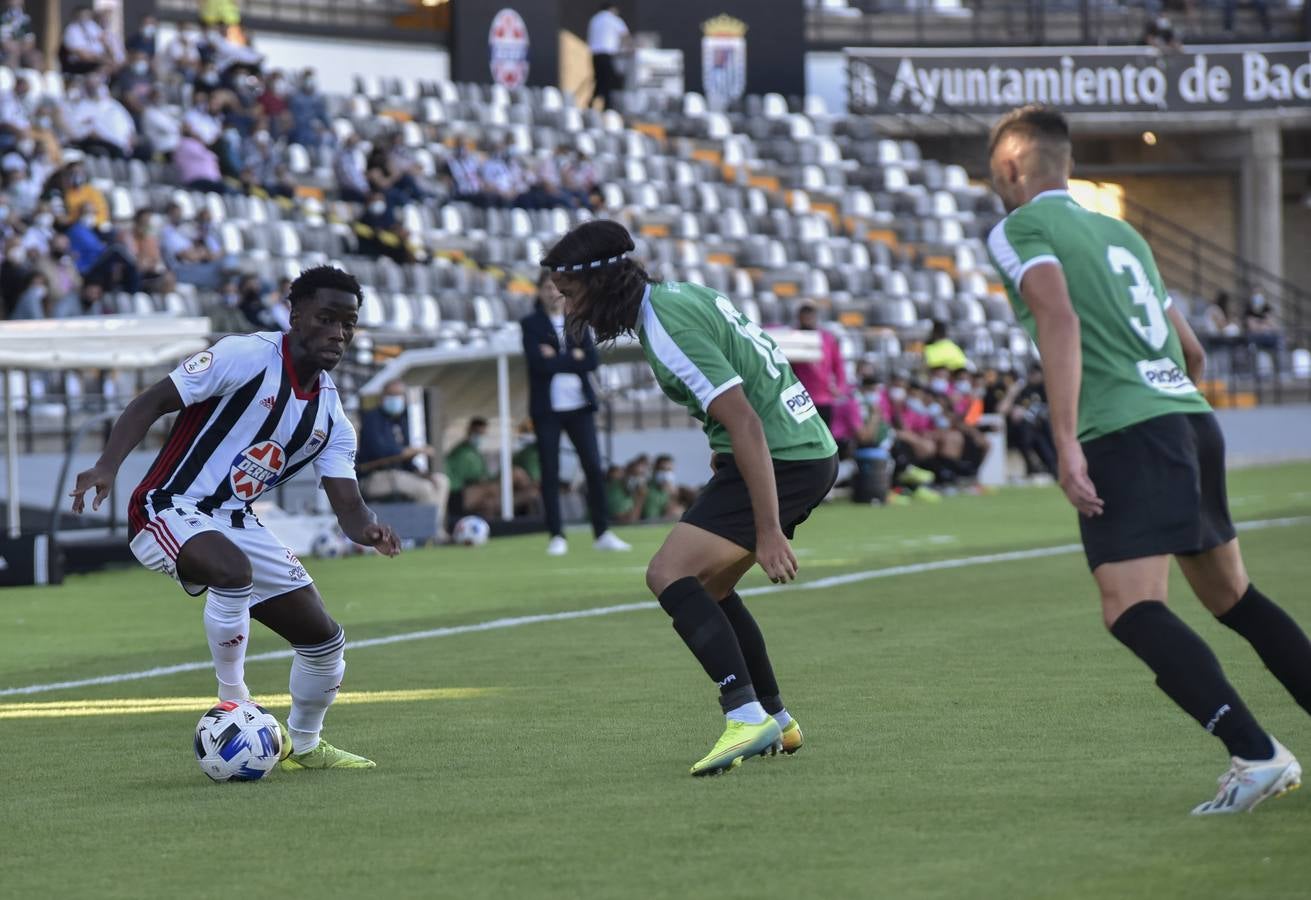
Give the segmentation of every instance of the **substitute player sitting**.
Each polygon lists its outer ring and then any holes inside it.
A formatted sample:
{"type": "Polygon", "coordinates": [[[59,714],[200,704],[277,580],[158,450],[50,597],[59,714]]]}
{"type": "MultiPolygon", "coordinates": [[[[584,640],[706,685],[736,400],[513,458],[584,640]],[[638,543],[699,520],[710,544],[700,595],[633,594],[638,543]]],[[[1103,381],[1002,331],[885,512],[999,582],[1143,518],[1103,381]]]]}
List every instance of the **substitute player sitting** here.
{"type": "Polygon", "coordinates": [[[1301,706],[1311,713],[1311,644],[1296,623],[1249,581],[1227,507],[1223,434],[1196,385],[1204,370],[1205,354],[1183,315],[1169,298],[1147,242],[1127,223],[1082,208],[1068,193],[1067,179],[1072,167],[1069,129],[1062,114],[1040,106],[1009,112],[994,128],[991,139],[991,178],[1009,214],[991,233],[987,245],[1021,323],[1037,343],[1042,356],[1061,487],[1077,510],[1086,559],[1100,590],[1105,626],[1155,673],[1157,686],[1225,746],[1233,760],[1214,799],[1194,808],[1195,815],[1242,812],[1300,785],[1301,767],[1292,754],[1263,730],[1229,682],[1208,645],[1166,606],[1170,557],[1174,555],[1197,597],[1220,622],[1241,634],[1301,706]]]}
{"type": "Polygon", "coordinates": [[[727,727],[711,752],[691,767],[696,777],[727,771],[748,757],[780,749],[791,754],[802,746],[801,729],[785,708],[760,629],[734,588],[756,562],[775,583],[794,579],[798,563],[787,541],[834,485],[837,470],[836,445],[811,398],[772,339],[716,291],[692,283],[654,283],[639,264],[628,257],[635,244],[622,224],[602,220],[584,223],[563,237],[541,261],[565,299],[569,328],[594,328],[598,342],[635,333],[664,393],[703,423],[715,457],[715,474],[652,559],[646,573],[647,586],[671,618],[676,631],[718,687],[727,727]]]}
{"type": "Polygon", "coordinates": [[[304,271],[290,286],[291,328],[287,335],[275,332],[228,337],[183,362],[175,371],[132,401],[115,423],[99,461],[77,476],[72,510],[83,513],[85,492],[95,490],[92,508],[97,510],[110,490],[122,461],[161,416],[180,411],[168,440],[130,500],[131,549],[143,566],[173,576],[192,597],[207,592],[203,620],[215,667],[220,700],[249,699],[243,673],[252,616],[288,641],[294,652],[290,678],[291,709],[287,721],[291,743],[286,769],[373,768],[373,761],[335,748],[319,738],[325,714],[336,696],[344,671],[344,632],[326,610],[315,585],[295,555],[253,515],[251,504],[270,488],[313,464],[343,531],[352,540],[394,557],[400,551],[396,534],[378,521],[360,496],[355,475],[356,436],[329,374],[352,343],[362,295],[357,281],[344,271],[325,266],[304,271]]]}

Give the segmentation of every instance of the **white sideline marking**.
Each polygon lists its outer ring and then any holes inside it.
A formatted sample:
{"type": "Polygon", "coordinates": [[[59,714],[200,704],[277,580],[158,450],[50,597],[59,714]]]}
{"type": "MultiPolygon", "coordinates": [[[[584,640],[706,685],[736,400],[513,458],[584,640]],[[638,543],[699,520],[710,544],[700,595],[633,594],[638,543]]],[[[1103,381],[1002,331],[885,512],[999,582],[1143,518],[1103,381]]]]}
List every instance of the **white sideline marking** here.
{"type": "MultiPolygon", "coordinates": [[[[827,577],[791,585],[768,585],[740,591],[741,596],[758,596],[786,590],[816,590],[872,580],[1004,562],[1026,560],[1073,553],[1083,549],[1078,543],[908,564],[827,577]]],[[[465,625],[452,626],[351,641],[346,644],[347,649],[358,649],[435,638],[505,629],[540,623],[564,621],[659,608],[656,602],[649,601],[570,611],[503,618],[465,625]]],[[[130,672],[73,680],[0,689],[0,696],[28,695],[67,689],[120,683],[210,669],[213,661],[203,660],[130,672]]],[[[1239,532],[1301,525],[1311,522],[1311,515],[1236,523],[1239,532]]],[[[249,655],[246,661],[255,662],[289,658],[294,654],[289,649],[249,655]]]]}

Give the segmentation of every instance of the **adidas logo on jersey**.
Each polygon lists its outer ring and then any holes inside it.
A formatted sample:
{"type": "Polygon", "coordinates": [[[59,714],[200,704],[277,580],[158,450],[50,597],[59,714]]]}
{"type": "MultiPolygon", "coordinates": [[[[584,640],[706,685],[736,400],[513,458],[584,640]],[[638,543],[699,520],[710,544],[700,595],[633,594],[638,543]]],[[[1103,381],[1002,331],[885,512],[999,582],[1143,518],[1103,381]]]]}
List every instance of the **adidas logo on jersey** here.
{"type": "Polygon", "coordinates": [[[260,405],[272,411],[275,405],[275,397],[269,396],[260,401],[260,405]]]}

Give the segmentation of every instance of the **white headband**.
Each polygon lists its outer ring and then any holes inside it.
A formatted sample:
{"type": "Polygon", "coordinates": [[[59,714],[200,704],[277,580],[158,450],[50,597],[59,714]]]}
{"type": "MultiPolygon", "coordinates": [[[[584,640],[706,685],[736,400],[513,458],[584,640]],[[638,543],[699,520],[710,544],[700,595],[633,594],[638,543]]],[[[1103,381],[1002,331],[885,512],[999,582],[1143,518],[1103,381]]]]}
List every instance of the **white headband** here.
{"type": "Polygon", "coordinates": [[[590,262],[573,265],[565,265],[553,267],[548,267],[551,271],[563,273],[568,272],[575,272],[599,268],[617,263],[628,257],[626,252],[610,258],[595,260],[590,262]]]}

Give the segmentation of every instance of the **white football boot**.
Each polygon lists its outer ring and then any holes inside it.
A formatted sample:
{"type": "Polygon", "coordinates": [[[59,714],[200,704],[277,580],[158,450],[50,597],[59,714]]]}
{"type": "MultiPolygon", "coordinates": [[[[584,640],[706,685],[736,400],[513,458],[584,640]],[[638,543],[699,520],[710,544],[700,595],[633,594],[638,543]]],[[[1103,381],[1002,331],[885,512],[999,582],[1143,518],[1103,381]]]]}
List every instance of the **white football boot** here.
{"type": "Polygon", "coordinates": [[[568,550],[568,545],[566,540],[563,536],[557,535],[552,537],[548,543],[547,551],[546,552],[548,556],[563,556],[567,554],[568,550]]]}
{"type": "Polygon", "coordinates": [[[610,530],[607,530],[595,540],[594,549],[601,551],[624,552],[632,550],[632,546],[622,540],[610,530]]]}
{"type": "Polygon", "coordinates": [[[1275,752],[1272,759],[1254,761],[1233,757],[1231,767],[1218,779],[1219,789],[1215,798],[1194,808],[1192,815],[1207,815],[1249,812],[1267,798],[1280,796],[1301,786],[1302,769],[1298,761],[1283,745],[1271,737],[1275,752]]]}

